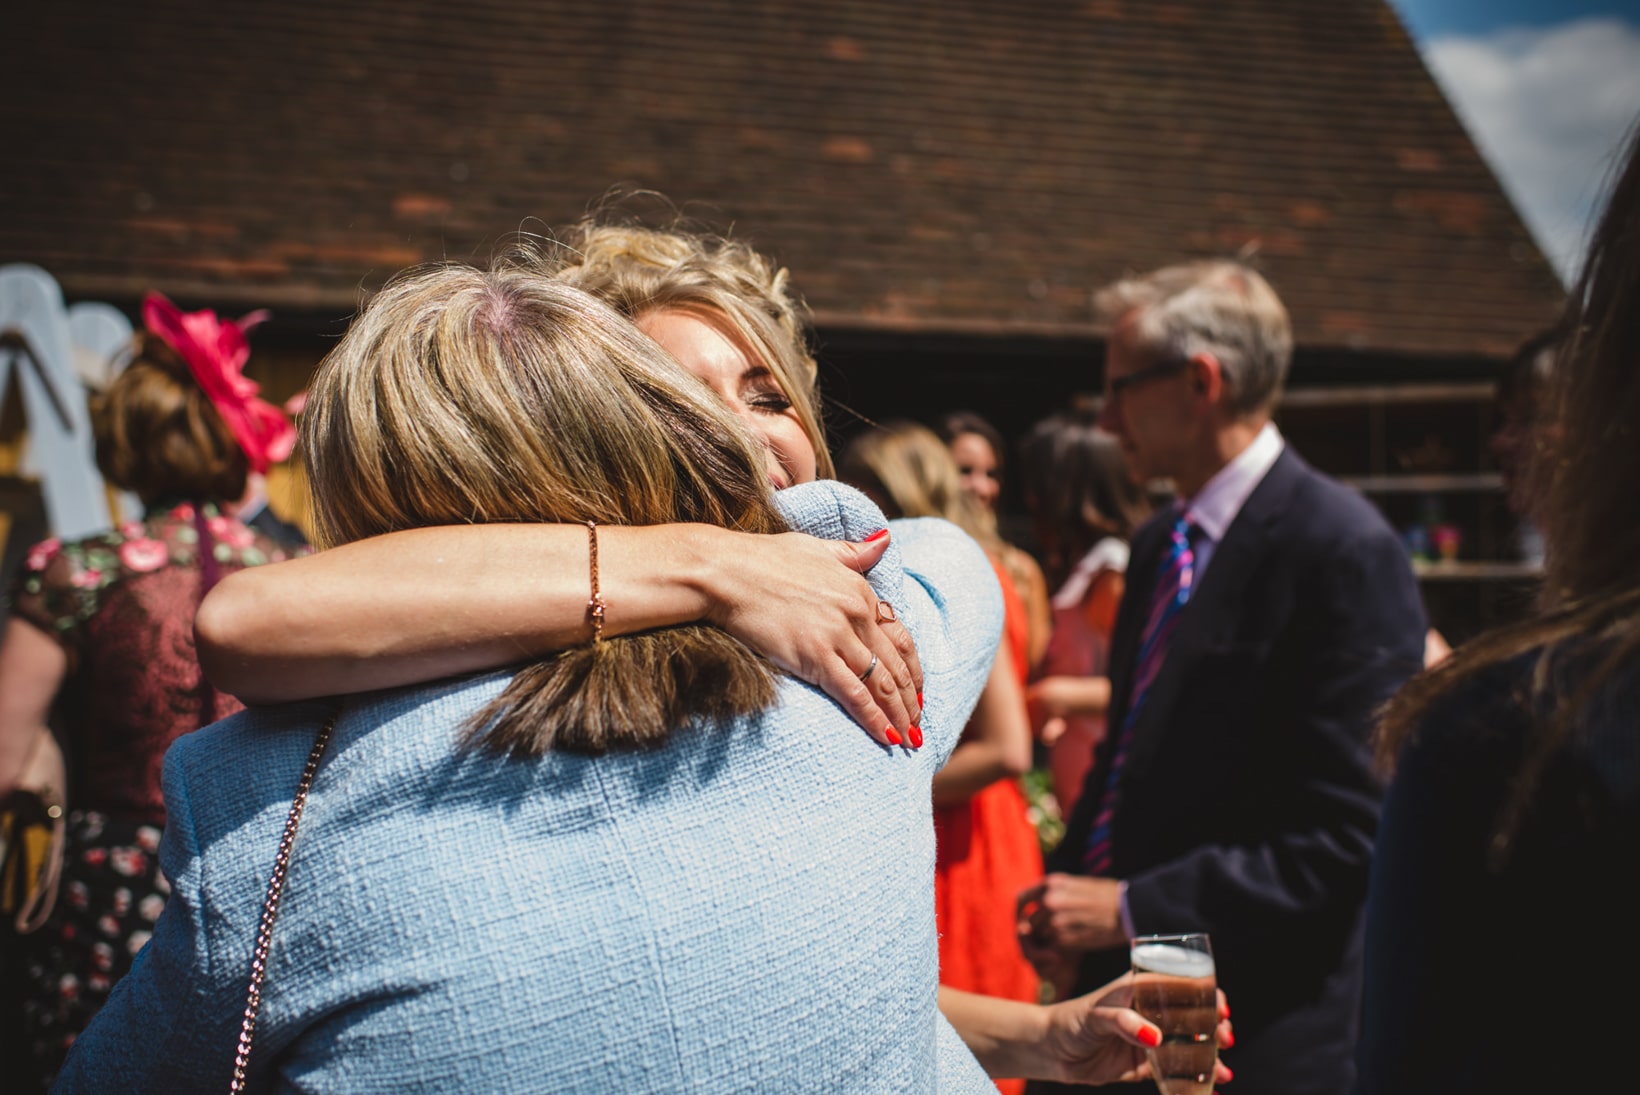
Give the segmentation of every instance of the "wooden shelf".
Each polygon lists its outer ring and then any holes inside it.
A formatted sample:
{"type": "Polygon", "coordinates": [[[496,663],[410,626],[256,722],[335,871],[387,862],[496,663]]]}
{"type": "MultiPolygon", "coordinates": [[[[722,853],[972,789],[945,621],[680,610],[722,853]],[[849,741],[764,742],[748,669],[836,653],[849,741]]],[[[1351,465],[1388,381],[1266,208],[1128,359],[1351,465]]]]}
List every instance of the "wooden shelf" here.
{"type": "Polygon", "coordinates": [[[1456,474],[1417,474],[1344,477],[1339,480],[1345,484],[1368,494],[1471,492],[1494,492],[1503,490],[1503,480],[1500,474],[1483,472],[1456,474]]]}
{"type": "Polygon", "coordinates": [[[1542,577],[1541,565],[1522,562],[1492,562],[1470,561],[1436,562],[1413,560],[1414,574],[1422,581],[1472,581],[1529,580],[1542,577]]]}
{"type": "Polygon", "coordinates": [[[1304,388],[1286,390],[1281,397],[1280,408],[1341,407],[1367,407],[1400,404],[1453,403],[1479,403],[1489,405],[1496,399],[1497,387],[1496,383],[1483,381],[1464,383],[1410,383],[1368,387],[1304,388]]]}

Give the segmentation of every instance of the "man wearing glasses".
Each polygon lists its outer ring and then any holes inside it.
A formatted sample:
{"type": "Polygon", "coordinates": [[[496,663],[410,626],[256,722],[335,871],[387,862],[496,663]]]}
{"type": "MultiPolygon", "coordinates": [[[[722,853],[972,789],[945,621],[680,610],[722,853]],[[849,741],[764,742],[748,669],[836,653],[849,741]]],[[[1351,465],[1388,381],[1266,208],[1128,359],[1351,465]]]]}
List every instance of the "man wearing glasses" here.
{"type": "Polygon", "coordinates": [[[1224,1058],[1248,1092],[1321,1095],[1350,1089],[1361,969],[1361,913],[1381,797],[1368,746],[1373,712],[1421,665],[1425,624],[1407,553],[1377,511],[1360,496],[1318,473],[1287,447],[1271,420],[1292,354],[1291,327],[1283,304],[1258,272],[1216,260],[1169,267],[1109,286],[1096,299],[1109,331],[1103,425],[1119,439],[1136,480],[1171,479],[1179,499],[1138,532],[1112,643],[1110,728],[1046,878],[1019,900],[1021,945],[1045,976],[1083,992],[1123,973],[1128,940],[1138,934],[1210,932],[1220,985],[1235,1003],[1237,1044],[1224,1058]]]}

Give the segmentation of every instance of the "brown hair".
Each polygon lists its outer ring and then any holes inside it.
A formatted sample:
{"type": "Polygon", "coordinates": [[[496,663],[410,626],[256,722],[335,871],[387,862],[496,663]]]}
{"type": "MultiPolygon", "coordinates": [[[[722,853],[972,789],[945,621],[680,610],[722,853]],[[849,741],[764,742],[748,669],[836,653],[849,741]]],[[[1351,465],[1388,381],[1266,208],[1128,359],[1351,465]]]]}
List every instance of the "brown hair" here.
{"type": "Polygon", "coordinates": [[[245,493],[248,465],[245,455],[226,424],[178,354],[156,335],[144,331],[135,338],[133,359],[104,393],[91,399],[91,415],[97,464],[106,480],[119,489],[133,491],[146,505],[165,500],[236,501],[245,493]]]}
{"type": "Polygon", "coordinates": [[[956,411],[947,414],[938,424],[936,431],[941,440],[949,447],[959,437],[970,434],[983,438],[991,449],[996,462],[999,479],[1006,463],[1006,452],[1004,440],[999,430],[986,419],[976,413],[967,411],[956,411]]]}
{"type": "MultiPolygon", "coordinates": [[[[452,265],[405,274],[378,293],[319,368],[301,424],[301,449],[313,489],[316,542],[326,547],[409,527],[492,522],[705,523],[759,533],[784,531],[751,444],[710,391],[611,309],[569,286],[511,263],[486,271],[452,265]]],[[[695,625],[618,637],[568,650],[521,669],[501,696],[475,718],[469,732],[496,751],[533,756],[552,748],[597,754],[610,748],[657,747],[688,721],[749,715],[773,703],[775,673],[769,663],[717,628],[695,625]]]]}
{"type": "Polygon", "coordinates": [[[830,479],[835,473],[827,447],[820,409],[818,366],[807,345],[807,311],[801,300],[789,291],[789,272],[739,240],[678,225],[664,230],[625,223],[609,223],[594,217],[560,231],[554,276],[601,299],[633,321],[658,310],[704,311],[722,316],[772,374],[792,406],[815,451],[819,476],[830,479]]]}
{"type": "Polygon", "coordinates": [[[1593,234],[1583,270],[1568,300],[1564,324],[1568,337],[1548,377],[1545,396],[1533,426],[1527,471],[1534,512],[1547,544],[1545,583],[1539,610],[1528,620],[1493,631],[1463,646],[1441,666],[1413,680],[1389,705],[1379,731],[1379,758],[1387,768],[1436,702],[1493,666],[1536,651],[1536,666],[1520,698],[1535,717],[1526,755],[1494,834],[1494,863],[1504,856],[1528,809],[1545,765],[1582,719],[1584,711],[1617,670],[1640,654],[1640,523],[1634,503],[1640,492],[1640,332],[1640,191],[1640,130],[1635,131],[1603,217],[1593,234]],[[1563,687],[1569,676],[1578,681],[1574,688],[1563,687]]]}
{"type": "Polygon", "coordinates": [[[1058,587],[1095,543],[1108,536],[1128,540],[1151,511],[1145,490],[1131,480],[1118,440],[1098,427],[1098,406],[1084,405],[1051,416],[1035,424],[1021,443],[1021,476],[1027,507],[1033,515],[1044,554],[1045,571],[1052,586],[1058,587]]]}

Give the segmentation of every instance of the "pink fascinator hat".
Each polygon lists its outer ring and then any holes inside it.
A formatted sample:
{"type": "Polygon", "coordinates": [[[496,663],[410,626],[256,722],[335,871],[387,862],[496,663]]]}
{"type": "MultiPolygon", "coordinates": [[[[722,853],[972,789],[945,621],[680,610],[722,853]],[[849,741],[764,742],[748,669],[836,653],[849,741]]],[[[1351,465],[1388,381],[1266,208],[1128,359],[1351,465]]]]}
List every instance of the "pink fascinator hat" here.
{"type": "Polygon", "coordinates": [[[295,430],[283,410],[258,397],[259,385],[242,374],[250,352],[246,332],[268,318],[267,310],[253,312],[237,321],[220,319],[211,309],[185,313],[159,293],[150,292],[143,301],[143,318],[146,329],[173,349],[189,367],[195,379],[225,421],[246,456],[252,472],[265,473],[271,464],[288,458],[295,443],[295,430]]]}

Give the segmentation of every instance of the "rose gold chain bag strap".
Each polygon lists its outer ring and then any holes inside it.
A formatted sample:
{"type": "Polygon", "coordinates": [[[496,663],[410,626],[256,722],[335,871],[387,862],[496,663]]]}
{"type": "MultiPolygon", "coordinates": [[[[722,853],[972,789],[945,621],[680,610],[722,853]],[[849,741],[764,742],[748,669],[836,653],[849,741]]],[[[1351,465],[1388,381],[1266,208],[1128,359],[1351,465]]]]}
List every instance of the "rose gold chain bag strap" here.
{"type": "Polygon", "coordinates": [[[285,825],[267,890],[251,965],[251,975],[230,1088],[233,1095],[246,1091],[247,1068],[260,1007],[272,934],[282,895],[295,837],[313,780],[327,747],[337,720],[338,712],[333,712],[318,732],[300,779],[285,825]]]}

